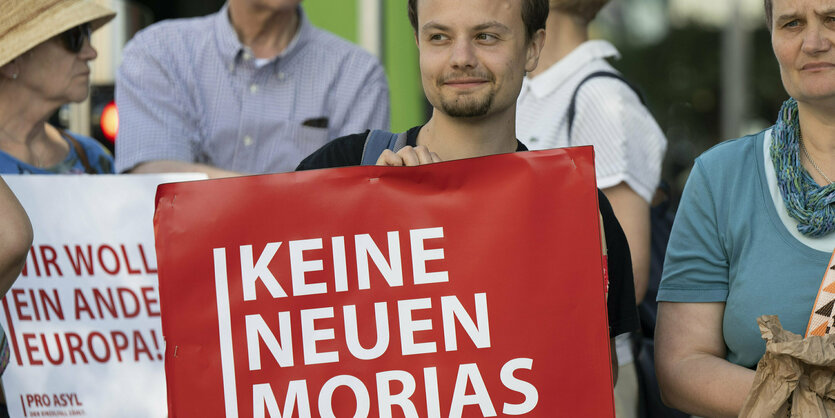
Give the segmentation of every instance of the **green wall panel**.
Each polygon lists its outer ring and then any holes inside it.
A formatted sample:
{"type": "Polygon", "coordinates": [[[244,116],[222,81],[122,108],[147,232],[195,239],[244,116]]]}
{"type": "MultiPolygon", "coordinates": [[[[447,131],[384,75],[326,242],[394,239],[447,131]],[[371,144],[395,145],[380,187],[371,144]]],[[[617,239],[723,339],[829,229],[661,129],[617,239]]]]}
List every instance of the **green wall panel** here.
{"type": "MultiPolygon", "coordinates": [[[[384,38],[382,60],[389,84],[391,103],[391,128],[395,133],[425,122],[425,101],[420,81],[417,50],[412,29],[408,21],[406,0],[384,0],[383,11],[384,38]]],[[[314,25],[332,32],[355,43],[358,41],[358,29],[359,13],[357,0],[303,0],[303,7],[314,25]]]]}
{"type": "Polygon", "coordinates": [[[386,34],[384,45],[385,64],[392,98],[392,131],[397,132],[403,131],[411,127],[425,122],[425,101],[421,84],[417,49],[414,39],[414,33],[408,19],[406,0],[386,0],[384,14],[384,23],[386,34]]]}
{"type": "Polygon", "coordinates": [[[358,17],[357,2],[353,0],[304,0],[302,3],[304,9],[312,23],[318,27],[323,28],[355,43],[358,41],[358,17]]]}

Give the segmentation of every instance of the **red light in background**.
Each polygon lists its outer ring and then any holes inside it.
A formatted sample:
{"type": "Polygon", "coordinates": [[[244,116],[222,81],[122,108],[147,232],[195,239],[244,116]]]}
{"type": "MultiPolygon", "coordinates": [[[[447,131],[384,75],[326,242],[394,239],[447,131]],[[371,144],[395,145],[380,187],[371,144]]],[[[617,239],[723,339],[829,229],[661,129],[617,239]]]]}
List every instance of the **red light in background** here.
{"type": "Polygon", "coordinates": [[[115,142],[118,131],[119,120],[117,108],[115,102],[112,101],[106,105],[102,111],[100,122],[100,126],[103,134],[110,142],[115,142]]]}

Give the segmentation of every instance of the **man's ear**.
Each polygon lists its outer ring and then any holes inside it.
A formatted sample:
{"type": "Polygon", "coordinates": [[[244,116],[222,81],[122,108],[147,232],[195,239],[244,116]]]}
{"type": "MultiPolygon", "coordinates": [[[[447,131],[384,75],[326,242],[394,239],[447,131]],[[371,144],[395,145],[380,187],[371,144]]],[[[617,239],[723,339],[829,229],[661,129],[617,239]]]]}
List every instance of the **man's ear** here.
{"type": "Polygon", "coordinates": [[[529,72],[533,71],[537,66],[541,51],[543,47],[545,39],[545,29],[540,29],[534,33],[529,42],[527,52],[525,70],[529,72]]]}

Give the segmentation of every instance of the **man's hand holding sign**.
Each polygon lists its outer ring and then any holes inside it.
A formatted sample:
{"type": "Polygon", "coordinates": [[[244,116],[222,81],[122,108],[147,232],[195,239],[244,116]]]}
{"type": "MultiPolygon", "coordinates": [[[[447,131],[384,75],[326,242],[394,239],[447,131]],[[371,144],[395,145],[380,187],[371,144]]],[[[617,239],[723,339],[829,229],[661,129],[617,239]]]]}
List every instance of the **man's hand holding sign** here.
{"type": "Polygon", "coordinates": [[[428,122],[398,136],[406,147],[376,151],[369,163],[396,167],[353,167],[327,171],[311,169],[359,165],[367,151],[368,133],[339,138],[303,160],[297,173],[160,186],[157,196],[156,233],[170,416],[284,417],[339,416],[473,417],[507,415],[541,416],[614,416],[607,312],[611,336],[637,327],[627,243],[607,201],[595,188],[591,147],[528,153],[514,137],[515,104],[524,72],[534,69],[543,40],[548,0],[409,0],[410,15],[420,51],[423,85],[435,112],[428,122]],[[606,302],[600,229],[601,214],[609,249],[610,295],[606,302]]]}
{"type": "Polygon", "coordinates": [[[384,150],[378,159],[376,165],[381,166],[388,166],[392,167],[405,166],[415,166],[425,164],[436,163],[442,161],[436,153],[432,152],[425,146],[417,146],[415,147],[407,146],[396,152],[389,149],[384,150]]]}

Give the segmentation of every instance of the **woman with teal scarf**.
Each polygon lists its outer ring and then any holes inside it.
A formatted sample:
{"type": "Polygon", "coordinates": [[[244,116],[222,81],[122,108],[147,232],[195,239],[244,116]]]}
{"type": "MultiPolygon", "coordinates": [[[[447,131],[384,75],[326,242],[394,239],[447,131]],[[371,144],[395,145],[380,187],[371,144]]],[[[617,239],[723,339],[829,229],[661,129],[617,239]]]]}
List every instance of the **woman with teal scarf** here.
{"type": "Polygon", "coordinates": [[[697,159],[689,177],[670,238],[662,283],[658,292],[659,310],[655,339],[657,371],[664,402],[687,413],[702,416],[737,416],[754,380],[755,369],[766,348],[756,321],[760,315],[778,315],[785,329],[803,335],[824,274],[835,246],[835,183],[830,179],[835,179],[835,0],[765,0],[766,15],[784,86],[790,97],[783,105],[774,126],[762,132],[716,145],[697,159]]]}

